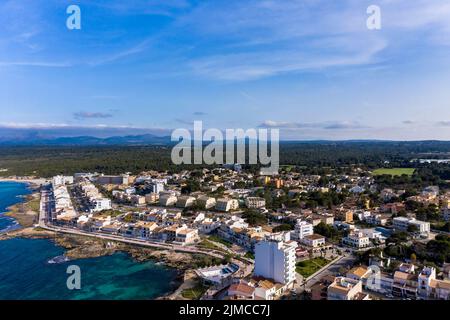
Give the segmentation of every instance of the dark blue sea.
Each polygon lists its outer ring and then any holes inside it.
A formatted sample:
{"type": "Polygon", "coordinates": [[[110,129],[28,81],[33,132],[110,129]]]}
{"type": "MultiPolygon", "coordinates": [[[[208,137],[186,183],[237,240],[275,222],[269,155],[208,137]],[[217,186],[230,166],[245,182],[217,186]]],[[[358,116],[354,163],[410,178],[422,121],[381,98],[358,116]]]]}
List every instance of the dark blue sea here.
{"type": "MultiPolygon", "coordinates": [[[[55,245],[51,240],[19,239],[0,241],[0,299],[5,300],[29,299],[38,300],[44,299],[61,300],[137,300],[154,299],[174,290],[177,285],[176,281],[177,271],[152,262],[138,263],[124,253],[119,253],[105,257],[68,261],[60,263],[48,263],[52,258],[63,255],[64,249],[55,245]],[[66,285],[67,279],[70,275],[65,272],[70,264],[79,266],[81,273],[81,290],[69,290],[66,285]]],[[[0,182],[0,212],[4,212],[8,206],[21,201],[20,195],[25,195],[31,193],[26,184],[5,182],[0,182]]],[[[14,227],[16,221],[0,215],[0,230],[14,227]]]]}

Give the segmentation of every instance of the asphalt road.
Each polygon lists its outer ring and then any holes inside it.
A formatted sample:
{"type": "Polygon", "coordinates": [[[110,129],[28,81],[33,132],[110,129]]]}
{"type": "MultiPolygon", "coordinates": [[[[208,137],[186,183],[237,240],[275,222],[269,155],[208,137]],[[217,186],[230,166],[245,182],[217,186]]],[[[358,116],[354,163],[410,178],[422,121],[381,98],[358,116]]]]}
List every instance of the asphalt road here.
{"type": "Polygon", "coordinates": [[[340,269],[343,268],[350,268],[353,264],[356,258],[350,255],[346,255],[339,259],[339,260],[323,269],[317,274],[306,282],[306,284],[302,285],[302,288],[309,289],[315,284],[321,281],[321,279],[329,275],[334,275],[338,274],[340,269]]]}

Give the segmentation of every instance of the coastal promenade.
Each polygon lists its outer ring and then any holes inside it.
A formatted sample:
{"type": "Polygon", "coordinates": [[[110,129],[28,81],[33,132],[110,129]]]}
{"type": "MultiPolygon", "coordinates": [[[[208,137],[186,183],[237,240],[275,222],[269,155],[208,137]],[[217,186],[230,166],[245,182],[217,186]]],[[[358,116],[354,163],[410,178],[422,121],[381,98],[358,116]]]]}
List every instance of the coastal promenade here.
{"type": "Polygon", "coordinates": [[[122,236],[105,234],[92,232],[82,231],[82,230],[64,227],[58,227],[49,225],[46,223],[48,215],[51,215],[51,208],[49,205],[49,195],[43,191],[41,199],[41,203],[39,215],[39,221],[38,226],[43,229],[56,232],[91,237],[107,240],[116,241],[129,244],[152,248],[167,250],[172,250],[176,252],[181,252],[195,254],[202,254],[222,259],[225,257],[225,253],[215,250],[206,250],[193,247],[150,241],[146,240],[126,238],[122,236]]]}

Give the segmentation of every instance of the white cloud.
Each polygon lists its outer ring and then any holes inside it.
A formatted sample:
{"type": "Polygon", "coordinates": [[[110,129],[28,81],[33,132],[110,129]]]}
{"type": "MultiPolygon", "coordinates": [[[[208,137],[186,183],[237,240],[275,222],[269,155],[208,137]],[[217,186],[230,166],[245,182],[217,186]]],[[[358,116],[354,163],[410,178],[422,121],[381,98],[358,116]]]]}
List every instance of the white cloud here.
{"type": "Polygon", "coordinates": [[[6,67],[11,66],[35,67],[43,67],[60,68],[71,67],[72,65],[71,63],[61,62],[56,62],[36,61],[0,61],[0,66],[6,67]]]}
{"type": "Polygon", "coordinates": [[[313,129],[336,130],[346,130],[363,129],[367,129],[368,127],[360,124],[354,121],[331,121],[312,123],[288,122],[267,120],[258,126],[264,128],[275,128],[292,130],[307,129],[313,129]]]}

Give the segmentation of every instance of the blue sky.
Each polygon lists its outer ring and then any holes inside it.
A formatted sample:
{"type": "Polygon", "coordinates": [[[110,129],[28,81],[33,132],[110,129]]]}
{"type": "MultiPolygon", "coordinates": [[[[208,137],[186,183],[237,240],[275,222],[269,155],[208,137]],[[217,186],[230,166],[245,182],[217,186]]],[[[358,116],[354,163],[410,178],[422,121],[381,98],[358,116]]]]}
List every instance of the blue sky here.
{"type": "Polygon", "coordinates": [[[174,128],[191,128],[194,120],[204,120],[205,127],[226,128],[280,128],[283,139],[392,139],[401,140],[434,139],[450,140],[450,3],[446,0],[205,0],[137,0],[119,1],[3,0],[0,5],[0,129],[21,130],[31,129],[70,135],[82,134],[103,135],[150,132],[161,134],[169,133],[174,128]],[[82,30],[66,29],[66,8],[72,4],[80,5],[82,30]],[[373,3],[381,8],[382,30],[367,30],[367,7],[373,3]]]}

